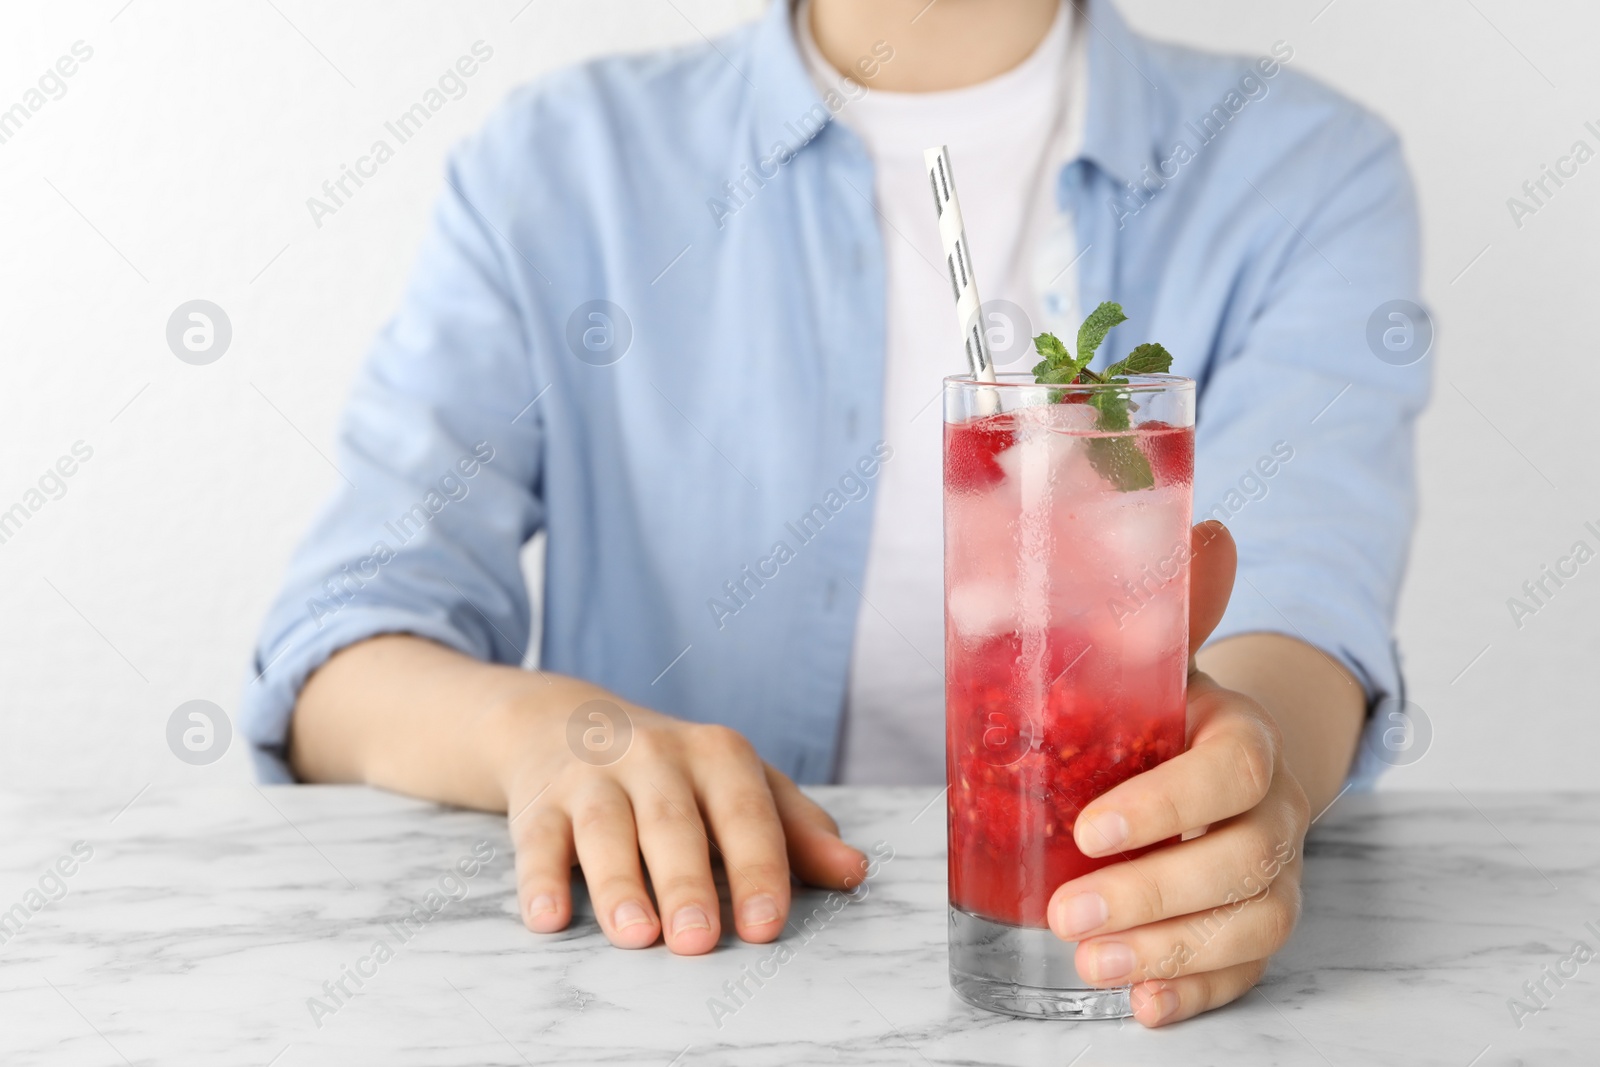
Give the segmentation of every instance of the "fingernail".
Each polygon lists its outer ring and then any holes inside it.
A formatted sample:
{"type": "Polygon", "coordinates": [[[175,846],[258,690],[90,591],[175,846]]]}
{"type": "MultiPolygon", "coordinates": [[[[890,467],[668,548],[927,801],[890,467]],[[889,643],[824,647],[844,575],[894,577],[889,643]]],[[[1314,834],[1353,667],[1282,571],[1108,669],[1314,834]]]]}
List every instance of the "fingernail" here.
{"type": "Polygon", "coordinates": [[[1104,812],[1081,821],[1083,829],[1074,834],[1086,854],[1096,855],[1119,849],[1129,837],[1129,828],[1126,819],[1118,812],[1104,812]]]}
{"type": "Polygon", "coordinates": [[[528,908],[529,919],[537,919],[540,915],[557,912],[557,904],[555,898],[549,894],[541,894],[530,901],[528,908]]]}
{"type": "Polygon", "coordinates": [[[751,927],[767,925],[777,920],[778,912],[775,900],[770,896],[764,894],[751,897],[744,902],[741,908],[741,919],[744,926],[751,927]]]}
{"type": "Polygon", "coordinates": [[[1134,965],[1134,957],[1130,948],[1124,944],[1113,942],[1093,946],[1090,956],[1091,980],[1098,982],[1111,982],[1125,977],[1132,973],[1134,965]]]}
{"type": "Polygon", "coordinates": [[[619,931],[632,926],[649,922],[648,914],[637,902],[629,901],[618,906],[613,913],[613,927],[619,931]]]}
{"type": "Polygon", "coordinates": [[[1104,924],[1108,919],[1109,915],[1107,902],[1099,893],[1090,892],[1075,895],[1067,899],[1058,911],[1059,935],[1066,939],[1074,939],[1104,924]]]}
{"type": "Polygon", "coordinates": [[[710,926],[709,921],[704,910],[696,905],[687,905],[678,909],[674,915],[672,929],[673,936],[677,936],[689,931],[699,929],[709,930],[710,926]]]}
{"type": "Polygon", "coordinates": [[[1146,996],[1145,1003],[1151,1005],[1149,1024],[1158,1024],[1175,1014],[1179,1006],[1179,997],[1175,990],[1164,987],[1159,990],[1146,996]]]}

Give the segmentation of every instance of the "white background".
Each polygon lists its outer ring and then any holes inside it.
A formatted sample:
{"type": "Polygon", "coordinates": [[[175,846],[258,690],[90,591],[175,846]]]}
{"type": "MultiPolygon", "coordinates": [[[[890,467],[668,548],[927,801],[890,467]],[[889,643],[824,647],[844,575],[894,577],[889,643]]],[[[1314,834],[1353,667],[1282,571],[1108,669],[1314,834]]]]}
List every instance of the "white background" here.
{"type": "MultiPolygon", "coordinates": [[[[234,712],[255,632],[300,532],[337,477],[327,461],[343,396],[370,337],[392,309],[439,183],[443,156],[515,83],[595,54],[695,41],[759,13],[760,0],[506,0],[482,3],[107,0],[7,6],[0,15],[0,108],[10,107],[78,39],[95,54],[0,153],[0,507],[10,507],[79,439],[94,455],[0,552],[0,777],[15,788],[60,784],[138,789],[153,782],[240,780],[249,772],[240,743],[213,767],[189,768],[166,750],[165,722],[178,703],[204,697],[234,712]],[[315,227],[304,204],[480,38],[495,56],[336,216],[315,227]],[[210,367],[181,364],[165,346],[164,325],[176,305],[198,297],[221,304],[233,322],[232,348],[210,367]]],[[[1600,549],[1600,484],[1593,467],[1600,382],[1594,331],[1600,262],[1600,159],[1591,162],[1518,230],[1505,201],[1581,137],[1600,150],[1600,70],[1593,61],[1600,9],[1579,0],[1123,0],[1129,20],[1151,34],[1209,48],[1259,54],[1280,38],[1295,46],[1294,68],[1327,79],[1398,126],[1421,190],[1426,234],[1426,291],[1440,323],[1434,403],[1421,428],[1422,514],[1399,626],[1413,696],[1434,727],[1425,757],[1388,775],[1384,788],[1586,788],[1600,741],[1593,691],[1600,652],[1600,560],[1589,564],[1519,631],[1505,602],[1581,537],[1600,549]]]]}

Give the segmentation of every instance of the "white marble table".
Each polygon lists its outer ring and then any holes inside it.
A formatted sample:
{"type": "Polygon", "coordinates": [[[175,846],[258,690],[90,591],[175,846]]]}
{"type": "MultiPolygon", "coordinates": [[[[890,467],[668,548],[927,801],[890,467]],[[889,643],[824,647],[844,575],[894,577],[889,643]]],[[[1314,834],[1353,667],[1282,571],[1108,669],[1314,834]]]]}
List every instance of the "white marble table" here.
{"type": "Polygon", "coordinates": [[[660,947],[630,954],[608,948],[586,915],[563,935],[533,936],[518,923],[504,821],[355,788],[175,789],[156,786],[134,799],[80,794],[0,798],[0,906],[12,916],[0,935],[0,1063],[13,1067],[127,1064],[267,1065],[708,1064],[1159,1064],[1498,1065],[1600,1063],[1600,961],[1563,964],[1579,939],[1600,952],[1600,795],[1396,794],[1342,798],[1318,825],[1308,848],[1307,906],[1301,930],[1259,989],[1232,1007],[1157,1033],[1130,1023],[1043,1023],[989,1015],[960,1003],[946,988],[942,810],[929,790],[817,790],[856,843],[892,848],[866,895],[789,941],[794,954],[758,986],[750,977],[775,950],[731,941],[704,958],[677,959],[660,947]],[[1507,1002],[1543,979],[1544,1009],[1516,1021],[1507,1002]],[[464,858],[472,877],[457,876],[408,929],[400,923],[464,858]],[[742,977],[748,996],[727,993],[742,977]]]}

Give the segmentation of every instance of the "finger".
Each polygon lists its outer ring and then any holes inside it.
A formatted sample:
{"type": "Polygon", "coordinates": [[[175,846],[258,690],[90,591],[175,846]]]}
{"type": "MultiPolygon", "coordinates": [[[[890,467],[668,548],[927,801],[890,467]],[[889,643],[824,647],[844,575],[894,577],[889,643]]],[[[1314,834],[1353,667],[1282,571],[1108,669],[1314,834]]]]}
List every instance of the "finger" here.
{"type": "Polygon", "coordinates": [[[1146,1027],[1155,1027],[1181,1021],[1229,1003],[1243,995],[1255,986],[1266,969],[1267,961],[1262,959],[1215,971],[1192,975],[1170,981],[1154,981],[1137,984],[1129,995],[1135,1019],[1146,1027]]]}
{"type": "Polygon", "coordinates": [[[804,795],[788,777],[769,766],[764,766],[766,778],[784,829],[790,868],[801,881],[811,885],[848,891],[858,884],[867,866],[865,854],[841,841],[836,823],[819,805],[804,795]]]}
{"type": "Polygon", "coordinates": [[[1074,956],[1079,975],[1094,985],[1124,985],[1152,979],[1170,979],[1234,966],[1269,957],[1285,944],[1299,917],[1300,903],[1298,880],[1284,877],[1260,895],[1219,908],[1080,941],[1074,956]]]}
{"type": "Polygon", "coordinates": [[[1231,534],[1223,524],[1215,520],[1207,520],[1191,528],[1190,586],[1190,656],[1196,652],[1220,622],[1229,601],[1237,570],[1237,549],[1231,534]]]}
{"type": "Polygon", "coordinates": [[[530,930],[542,933],[553,932],[567,927],[571,914],[571,869],[575,859],[570,820],[565,812],[552,805],[528,807],[509,822],[516,855],[516,875],[520,915],[530,930]]]}
{"type": "Polygon", "coordinates": [[[695,763],[695,787],[727,871],[734,920],[741,939],[764,944],[781,933],[790,902],[790,874],[784,829],[762,765],[749,743],[737,732],[716,726],[698,744],[709,758],[695,763]]]}
{"type": "Polygon", "coordinates": [[[614,946],[626,948],[642,948],[654,943],[659,930],[659,924],[644,884],[632,806],[620,785],[610,778],[597,778],[569,802],[575,849],[600,926],[614,946]]]}
{"type": "Polygon", "coordinates": [[[1047,913],[1050,929],[1064,941],[1076,941],[1207,910],[1261,894],[1286,870],[1297,870],[1302,830],[1285,804],[1270,812],[1265,805],[1245,817],[1223,823],[1198,838],[1157,849],[1134,860],[1110,866],[1075,879],[1059,887],[1052,896],[1047,913]]]}
{"type": "Polygon", "coordinates": [[[1075,844],[1087,856],[1106,856],[1162,841],[1244,812],[1262,801],[1273,783],[1280,742],[1276,725],[1254,701],[1222,689],[1201,673],[1190,678],[1189,704],[1197,723],[1190,749],[1110,789],[1085,807],[1074,825],[1075,844]]]}
{"type": "Polygon", "coordinates": [[[675,954],[701,955],[715,946],[720,936],[720,908],[710,865],[709,844],[692,787],[673,771],[628,786],[638,837],[668,946],[675,954]]]}

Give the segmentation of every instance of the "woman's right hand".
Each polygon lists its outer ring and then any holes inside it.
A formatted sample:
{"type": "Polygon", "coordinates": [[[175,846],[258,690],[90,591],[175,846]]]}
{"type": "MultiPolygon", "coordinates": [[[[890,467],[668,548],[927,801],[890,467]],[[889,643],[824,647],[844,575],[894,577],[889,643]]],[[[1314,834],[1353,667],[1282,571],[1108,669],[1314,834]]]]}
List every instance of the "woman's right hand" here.
{"type": "Polygon", "coordinates": [[[563,678],[577,692],[555,701],[548,692],[509,705],[509,725],[518,741],[506,751],[502,773],[516,866],[520,914],[531,931],[546,933],[564,929],[572,919],[572,866],[581,867],[598,923],[614,946],[643,949],[661,936],[676,954],[701,954],[715,947],[721,934],[721,910],[712,871],[713,854],[725,866],[736,932],[743,940],[762,944],[779,936],[790,908],[790,874],[808,884],[846,890],[859,883],[867,864],[863,854],[841,841],[835,821],[783,774],[762,762],[747,739],[730,727],[681,721],[628,702],[598,688],[563,678]]]}

